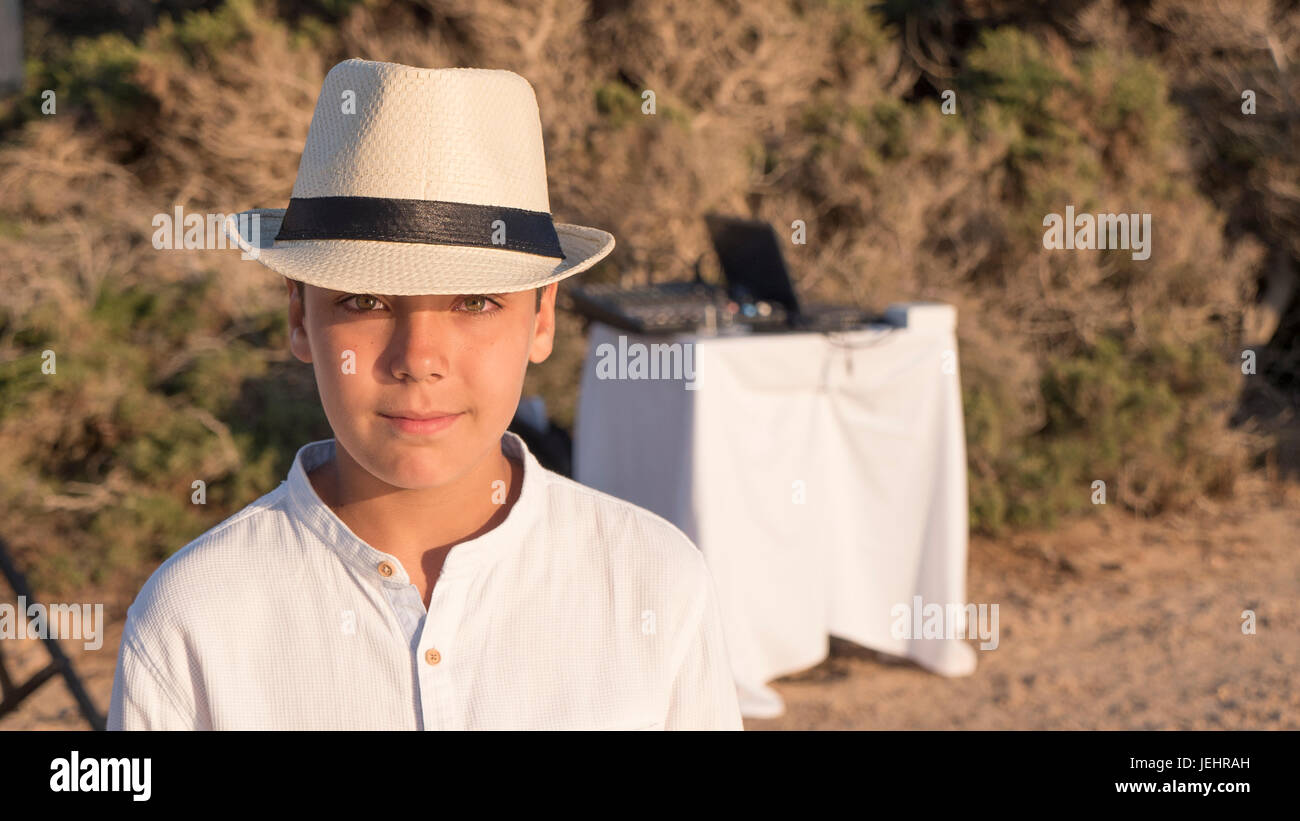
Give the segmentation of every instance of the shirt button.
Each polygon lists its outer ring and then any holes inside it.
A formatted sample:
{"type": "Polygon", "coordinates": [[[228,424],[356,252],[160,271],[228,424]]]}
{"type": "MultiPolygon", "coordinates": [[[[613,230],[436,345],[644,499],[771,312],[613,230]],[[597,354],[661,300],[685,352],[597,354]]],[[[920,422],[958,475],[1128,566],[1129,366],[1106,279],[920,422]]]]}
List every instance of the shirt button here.
{"type": "Polygon", "coordinates": [[[425,656],[426,662],[430,665],[436,665],[440,662],[441,658],[439,651],[433,648],[426,651],[425,656]]]}
{"type": "Polygon", "coordinates": [[[378,564],[378,572],[385,577],[391,577],[394,573],[394,569],[392,565],[386,561],[384,561],[378,564]]]}

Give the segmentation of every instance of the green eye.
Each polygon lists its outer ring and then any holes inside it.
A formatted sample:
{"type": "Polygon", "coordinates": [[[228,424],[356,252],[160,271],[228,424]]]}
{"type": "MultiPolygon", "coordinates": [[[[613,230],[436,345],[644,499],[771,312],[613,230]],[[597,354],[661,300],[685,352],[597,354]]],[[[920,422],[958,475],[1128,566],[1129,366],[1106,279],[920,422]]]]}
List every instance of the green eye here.
{"type": "Polygon", "coordinates": [[[484,318],[498,315],[502,310],[500,303],[486,295],[470,295],[462,298],[454,310],[458,312],[484,318]]]}
{"type": "Polygon", "coordinates": [[[374,297],[368,295],[360,295],[355,297],[358,307],[365,311],[372,310],[378,303],[374,297]]]}

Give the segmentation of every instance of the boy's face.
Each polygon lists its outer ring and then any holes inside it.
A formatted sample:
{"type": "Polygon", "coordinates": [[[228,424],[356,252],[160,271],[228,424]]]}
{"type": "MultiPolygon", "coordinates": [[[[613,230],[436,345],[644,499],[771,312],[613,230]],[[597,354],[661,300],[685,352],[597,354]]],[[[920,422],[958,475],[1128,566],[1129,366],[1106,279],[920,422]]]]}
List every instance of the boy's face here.
{"type": "Polygon", "coordinates": [[[323,407],[337,441],[354,461],[383,483],[403,489],[428,489],[452,483],[500,449],[500,440],[517,408],[528,362],[544,362],[553,347],[556,283],[546,286],[539,310],[535,289],[503,294],[390,296],[348,293],[307,285],[301,297],[293,281],[286,280],[290,296],[290,348],[300,361],[312,363],[323,407]],[[396,417],[450,414],[455,417],[422,424],[402,421],[396,417]]]}

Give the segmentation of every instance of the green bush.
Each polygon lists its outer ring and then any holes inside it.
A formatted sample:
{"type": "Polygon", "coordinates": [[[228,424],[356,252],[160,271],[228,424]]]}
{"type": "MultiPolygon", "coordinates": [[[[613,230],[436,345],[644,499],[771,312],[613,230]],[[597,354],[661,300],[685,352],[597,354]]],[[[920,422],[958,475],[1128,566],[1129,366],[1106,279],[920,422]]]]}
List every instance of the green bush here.
{"type": "MultiPolygon", "coordinates": [[[[144,569],[276,484],[303,442],[330,435],[307,367],[287,360],[283,299],[249,306],[226,303],[219,278],[232,268],[152,252],[148,216],[176,204],[223,211],[287,197],[320,68],[351,55],[428,65],[476,64],[521,70],[547,100],[581,103],[543,112],[549,163],[555,212],[614,231],[621,249],[591,277],[631,280],[658,266],[689,274],[680,259],[709,256],[699,217],[708,210],[749,211],[778,225],[806,218],[810,242],[789,259],[827,301],[937,299],[958,305],[971,519],[977,532],[1051,524],[1063,516],[1093,512],[1091,482],[1107,482],[1108,503],[1146,514],[1176,508],[1203,493],[1229,492],[1240,458],[1223,449],[1222,411],[1233,395],[1235,360],[1225,344],[1254,269],[1225,239],[1225,215],[1204,196],[1187,160],[1195,139],[1169,95],[1171,72],[1115,42],[1073,46],[1030,24],[984,29],[957,56],[955,116],[914,90],[902,31],[888,25],[908,4],[880,9],[850,0],[770,4],[738,25],[728,4],[614,4],[589,20],[539,20],[541,5],[483,1],[452,12],[388,0],[276,3],[232,0],[217,9],[160,19],[134,42],[117,34],[39,42],[17,124],[0,166],[0,254],[19,261],[0,270],[12,293],[49,280],[54,296],[19,309],[0,304],[0,433],[8,481],[0,486],[0,508],[31,537],[30,573],[39,589],[144,569]],[[1156,253],[1143,263],[1122,252],[1043,254],[1042,218],[1070,204],[1080,211],[1152,212],[1157,220],[1156,253]],[[498,24],[505,15],[523,32],[552,31],[531,53],[498,24]],[[626,77],[653,79],[658,117],[642,116],[640,92],[626,77]],[[39,115],[39,90],[58,89],[60,118],[39,115]],[[44,349],[58,351],[57,379],[39,373],[44,349]],[[207,507],[189,504],[190,482],[207,481],[207,507]],[[75,485],[111,488],[112,498],[76,497],[75,485]]],[[[576,320],[565,315],[553,359],[527,376],[562,423],[571,422],[582,347],[576,320]]]]}
{"type": "Polygon", "coordinates": [[[1179,344],[1166,337],[1143,349],[1134,345],[1132,338],[1111,332],[1077,355],[1049,361],[1040,383],[1046,419],[1041,428],[1008,449],[998,425],[1001,403],[982,385],[966,392],[965,409],[968,438],[981,459],[994,458],[998,469],[987,477],[972,469],[972,528],[994,534],[1009,526],[1053,526],[1061,517],[1093,511],[1093,481],[1105,481],[1107,503],[1149,516],[1176,507],[1203,493],[1224,494],[1243,465],[1240,456],[1221,453],[1209,445],[1217,440],[1224,420],[1214,410],[1232,395],[1235,378],[1216,341],[1206,336],[1191,344],[1179,344]]]}

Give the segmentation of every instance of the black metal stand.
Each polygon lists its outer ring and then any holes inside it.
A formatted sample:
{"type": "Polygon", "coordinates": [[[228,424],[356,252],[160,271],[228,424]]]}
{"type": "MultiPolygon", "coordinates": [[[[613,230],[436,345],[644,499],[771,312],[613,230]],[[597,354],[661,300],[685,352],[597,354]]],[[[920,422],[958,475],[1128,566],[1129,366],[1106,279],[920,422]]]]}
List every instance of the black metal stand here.
{"type": "MultiPolygon", "coordinates": [[[[69,658],[65,654],[55,638],[48,637],[41,640],[52,658],[50,663],[25,682],[15,685],[6,667],[3,651],[3,640],[0,644],[0,718],[17,709],[20,704],[43,684],[57,674],[61,674],[79,706],[81,712],[94,730],[105,730],[106,723],[86,691],[69,658]]],[[[0,569],[17,596],[30,601],[35,599],[27,585],[25,578],[10,557],[4,540],[0,538],[0,569]]],[[[16,614],[18,618],[26,620],[26,612],[16,614]]]]}

